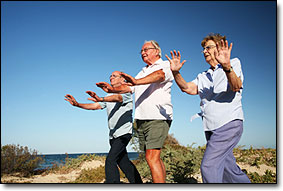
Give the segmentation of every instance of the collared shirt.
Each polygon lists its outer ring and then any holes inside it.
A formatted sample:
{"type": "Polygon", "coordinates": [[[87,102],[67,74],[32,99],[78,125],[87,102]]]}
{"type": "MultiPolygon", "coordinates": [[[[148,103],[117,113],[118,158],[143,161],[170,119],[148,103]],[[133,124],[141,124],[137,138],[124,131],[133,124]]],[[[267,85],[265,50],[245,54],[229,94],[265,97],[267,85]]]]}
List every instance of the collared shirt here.
{"type": "MultiPolygon", "coordinates": [[[[214,70],[210,69],[205,72],[199,74],[196,79],[191,82],[195,83],[198,87],[198,92],[201,100],[200,105],[201,111],[200,115],[202,116],[203,122],[203,127],[205,131],[210,131],[219,128],[229,122],[236,119],[244,120],[241,100],[242,96],[242,89],[238,92],[234,92],[231,90],[226,74],[219,63],[214,70]]],[[[236,58],[229,60],[233,69],[236,74],[241,80],[243,83],[244,78],[242,73],[240,60],[236,58]]]]}
{"type": "Polygon", "coordinates": [[[152,65],[143,68],[138,74],[135,78],[138,79],[142,78],[158,70],[162,69],[165,74],[165,81],[161,82],[143,85],[139,85],[131,87],[132,93],[135,93],[135,119],[144,120],[173,120],[173,107],[171,101],[171,85],[172,87],[174,77],[170,69],[170,65],[169,61],[163,61],[161,58],[152,65]]]}
{"type": "MultiPolygon", "coordinates": [[[[99,103],[102,108],[102,109],[107,108],[108,122],[108,126],[110,131],[109,134],[109,139],[116,138],[128,133],[132,134],[132,117],[133,105],[132,101],[133,101],[131,93],[127,93],[125,94],[121,94],[123,101],[121,102],[99,102],[99,103]]],[[[114,95],[112,94],[108,94],[107,96],[114,95]]]]}

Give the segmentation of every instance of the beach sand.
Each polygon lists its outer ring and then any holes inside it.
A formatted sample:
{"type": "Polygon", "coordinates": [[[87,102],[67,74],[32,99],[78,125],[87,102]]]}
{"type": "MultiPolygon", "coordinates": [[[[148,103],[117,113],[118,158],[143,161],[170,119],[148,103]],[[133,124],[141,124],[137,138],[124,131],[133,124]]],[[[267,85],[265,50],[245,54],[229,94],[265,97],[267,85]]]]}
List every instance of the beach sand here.
{"type": "Polygon", "coordinates": [[[7,182],[20,183],[65,183],[73,181],[80,175],[81,171],[85,169],[87,170],[94,169],[100,166],[104,166],[104,163],[98,160],[94,160],[90,161],[84,162],[80,168],[72,171],[68,173],[50,173],[46,175],[36,175],[30,178],[25,178],[16,176],[5,176],[1,177],[1,182],[3,183],[7,182]]]}
{"type": "MultiPolygon", "coordinates": [[[[15,176],[5,176],[1,177],[1,182],[4,183],[67,183],[75,180],[80,174],[83,169],[94,169],[100,166],[104,166],[104,162],[97,160],[94,160],[90,161],[84,162],[80,168],[69,172],[67,173],[49,173],[45,175],[36,175],[30,178],[26,178],[15,176]]],[[[246,170],[249,172],[257,172],[260,176],[264,175],[266,170],[270,170],[276,173],[276,168],[265,165],[260,165],[259,168],[245,164],[238,164],[241,168],[246,170]]],[[[198,183],[202,183],[201,177],[200,173],[196,174],[195,174],[194,178],[197,179],[198,183]]],[[[103,183],[105,181],[103,181],[99,183],[103,183]]]]}

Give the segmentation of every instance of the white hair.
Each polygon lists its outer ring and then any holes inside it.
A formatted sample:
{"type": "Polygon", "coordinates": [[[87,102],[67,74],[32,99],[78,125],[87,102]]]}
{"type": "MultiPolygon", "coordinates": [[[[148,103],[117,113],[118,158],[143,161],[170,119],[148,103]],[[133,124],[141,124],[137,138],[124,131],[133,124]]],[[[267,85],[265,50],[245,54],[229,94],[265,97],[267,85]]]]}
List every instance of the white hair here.
{"type": "Polygon", "coordinates": [[[161,50],[161,49],[158,43],[154,40],[148,40],[150,41],[145,40],[144,44],[149,43],[151,43],[155,48],[159,50],[159,54],[157,54],[161,57],[160,58],[162,57],[161,50]]]}

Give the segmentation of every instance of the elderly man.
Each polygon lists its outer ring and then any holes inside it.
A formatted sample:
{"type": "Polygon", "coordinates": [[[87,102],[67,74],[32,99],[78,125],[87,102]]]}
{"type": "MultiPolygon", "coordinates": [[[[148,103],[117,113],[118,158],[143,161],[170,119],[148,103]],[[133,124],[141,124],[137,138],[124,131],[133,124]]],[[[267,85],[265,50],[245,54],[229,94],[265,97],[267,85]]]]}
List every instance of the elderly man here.
{"type": "Polygon", "coordinates": [[[161,150],[168,133],[170,125],[171,125],[173,112],[171,100],[171,88],[173,80],[174,79],[171,71],[169,62],[161,60],[161,51],[160,47],[156,41],[145,41],[145,42],[141,50],[141,54],[143,61],[147,64],[138,74],[135,78],[127,74],[122,73],[128,83],[125,85],[115,88],[104,82],[97,83],[97,86],[108,92],[124,93],[128,92],[135,93],[135,117],[139,139],[140,147],[141,150],[145,151],[145,157],[151,171],[153,183],[165,183],[165,179],[166,173],[164,164],[160,157],[161,150]]]}
{"type": "Polygon", "coordinates": [[[206,62],[211,66],[208,70],[199,74],[196,79],[190,82],[186,82],[181,75],[179,71],[185,62],[180,63],[181,57],[180,52],[171,52],[172,59],[165,55],[170,62],[172,71],[176,82],[180,89],[184,92],[191,95],[199,95],[201,99],[201,113],[199,114],[203,120],[203,125],[207,141],[206,150],[202,161],[201,168],[202,179],[204,183],[251,183],[246,174],[242,172],[237,164],[233,154],[233,149],[240,140],[243,130],[243,113],[241,101],[242,96],[243,78],[240,61],[238,58],[230,59],[232,44],[228,48],[228,42],[225,37],[218,34],[211,34],[204,38],[201,44],[203,48],[203,52],[206,62]]]}
{"type": "MultiPolygon", "coordinates": [[[[86,91],[92,97],[87,99],[94,101],[96,103],[92,103],[86,104],[78,103],[72,95],[67,94],[65,100],[69,102],[74,106],[85,109],[90,110],[97,110],[107,108],[109,133],[110,145],[111,147],[105,162],[105,169],[106,179],[105,183],[120,183],[120,176],[117,164],[125,174],[130,183],[142,183],[140,175],[133,163],[129,160],[126,148],[132,136],[132,111],[133,107],[132,100],[132,96],[130,93],[122,94],[110,94],[105,97],[98,97],[95,93],[91,91],[86,91]]],[[[121,72],[115,70],[110,77],[111,86],[116,87],[124,84],[125,80],[121,75],[121,72]]]]}

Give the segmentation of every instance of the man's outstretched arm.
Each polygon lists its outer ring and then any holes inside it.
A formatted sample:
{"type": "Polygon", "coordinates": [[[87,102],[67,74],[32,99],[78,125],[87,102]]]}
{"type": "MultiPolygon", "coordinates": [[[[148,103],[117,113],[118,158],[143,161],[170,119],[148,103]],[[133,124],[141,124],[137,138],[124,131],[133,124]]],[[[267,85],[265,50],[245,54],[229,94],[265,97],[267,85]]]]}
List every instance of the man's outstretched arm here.
{"type": "Polygon", "coordinates": [[[123,99],[121,95],[119,94],[111,95],[106,97],[102,97],[96,96],[98,95],[94,92],[90,91],[86,91],[86,93],[87,93],[92,97],[87,99],[95,102],[123,102],[123,99]]]}
{"type": "Polygon", "coordinates": [[[120,86],[116,87],[115,88],[111,86],[111,85],[106,82],[100,82],[95,84],[97,85],[97,86],[101,88],[106,92],[109,93],[113,93],[122,94],[131,92],[131,88],[127,85],[124,84],[120,86]]]}
{"type": "Polygon", "coordinates": [[[69,102],[72,105],[76,107],[77,107],[88,110],[95,110],[102,109],[102,108],[99,103],[87,103],[89,104],[78,103],[72,95],[68,94],[65,96],[65,100],[69,102]]]}
{"type": "Polygon", "coordinates": [[[148,75],[142,78],[138,79],[136,79],[129,75],[125,73],[121,73],[121,77],[122,75],[127,81],[127,83],[125,84],[132,86],[138,85],[142,85],[156,83],[161,82],[165,80],[165,74],[162,69],[155,71],[148,75]]]}

